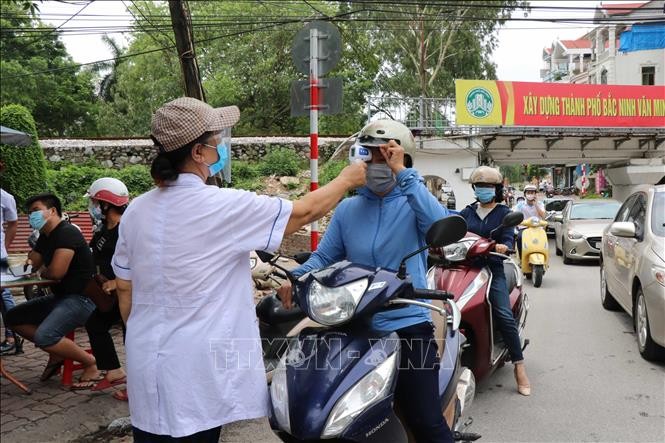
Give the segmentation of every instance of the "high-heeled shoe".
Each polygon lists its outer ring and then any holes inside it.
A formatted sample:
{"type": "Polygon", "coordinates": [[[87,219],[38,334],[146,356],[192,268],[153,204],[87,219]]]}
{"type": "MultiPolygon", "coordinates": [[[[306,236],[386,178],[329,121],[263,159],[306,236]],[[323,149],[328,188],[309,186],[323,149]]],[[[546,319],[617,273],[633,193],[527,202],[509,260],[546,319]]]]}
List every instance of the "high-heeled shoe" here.
{"type": "Polygon", "coordinates": [[[531,390],[530,384],[524,368],[522,363],[514,366],[514,373],[517,384],[517,389],[520,394],[526,396],[530,396],[531,390]],[[527,380],[525,384],[523,379],[520,385],[520,375],[518,375],[518,366],[522,366],[523,373],[521,375],[527,380]]]}

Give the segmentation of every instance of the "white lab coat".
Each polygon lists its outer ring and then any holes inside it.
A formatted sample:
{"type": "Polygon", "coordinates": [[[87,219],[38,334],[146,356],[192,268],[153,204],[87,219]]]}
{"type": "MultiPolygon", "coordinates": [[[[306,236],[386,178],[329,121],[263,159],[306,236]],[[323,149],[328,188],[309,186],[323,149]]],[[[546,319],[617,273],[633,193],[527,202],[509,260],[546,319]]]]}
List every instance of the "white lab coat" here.
{"type": "Polygon", "coordinates": [[[261,417],[268,415],[268,396],[252,290],[248,251],[256,249],[273,250],[280,245],[293,206],[289,201],[248,192],[205,185],[200,178],[192,174],[181,174],[170,186],[153,190],[135,199],[123,216],[112,266],[118,278],[132,281],[132,305],[127,327],[126,344],[129,406],[133,426],[151,433],[181,437],[239,420],[261,417]]]}

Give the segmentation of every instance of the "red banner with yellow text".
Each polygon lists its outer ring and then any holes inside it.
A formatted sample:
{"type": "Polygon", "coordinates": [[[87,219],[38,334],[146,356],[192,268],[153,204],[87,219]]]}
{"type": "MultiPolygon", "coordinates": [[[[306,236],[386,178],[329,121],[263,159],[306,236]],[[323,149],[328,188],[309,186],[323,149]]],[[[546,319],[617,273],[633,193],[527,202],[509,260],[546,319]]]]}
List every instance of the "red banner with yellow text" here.
{"type": "Polygon", "coordinates": [[[643,86],[518,82],[483,80],[455,80],[456,98],[456,121],[458,125],[499,126],[576,127],[665,127],[665,86],[643,86]]]}

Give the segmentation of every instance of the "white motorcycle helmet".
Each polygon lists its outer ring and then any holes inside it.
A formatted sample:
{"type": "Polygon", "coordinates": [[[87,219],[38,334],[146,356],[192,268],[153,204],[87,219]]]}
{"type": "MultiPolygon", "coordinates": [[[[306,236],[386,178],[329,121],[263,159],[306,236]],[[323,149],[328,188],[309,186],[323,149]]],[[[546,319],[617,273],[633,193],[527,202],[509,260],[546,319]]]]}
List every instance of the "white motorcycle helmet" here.
{"type": "Polygon", "coordinates": [[[129,193],[127,188],[123,182],[115,178],[108,177],[104,177],[93,182],[84,196],[101,202],[105,202],[117,207],[121,207],[126,206],[129,202],[129,193]]]}
{"type": "Polygon", "coordinates": [[[371,161],[371,154],[361,150],[362,147],[377,147],[387,143],[392,139],[396,141],[405,151],[405,167],[412,167],[415,159],[415,154],[416,146],[415,139],[410,129],[400,122],[393,120],[383,119],[374,121],[362,128],[350,150],[349,157],[351,161],[358,158],[364,161],[371,161]]]}
{"type": "Polygon", "coordinates": [[[532,184],[527,184],[524,188],[524,193],[526,200],[531,201],[532,201],[536,198],[536,194],[538,190],[537,186],[532,184]],[[535,193],[527,196],[527,191],[531,191],[535,193]]]}

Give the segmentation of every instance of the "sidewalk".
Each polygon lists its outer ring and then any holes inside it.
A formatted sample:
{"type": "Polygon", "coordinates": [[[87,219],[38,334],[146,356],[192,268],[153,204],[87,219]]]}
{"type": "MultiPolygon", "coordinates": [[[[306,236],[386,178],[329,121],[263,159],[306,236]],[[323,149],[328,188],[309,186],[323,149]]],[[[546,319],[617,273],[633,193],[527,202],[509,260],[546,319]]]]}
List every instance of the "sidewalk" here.
{"type": "MultiPolygon", "coordinates": [[[[24,442],[60,442],[76,440],[89,441],[86,437],[106,428],[114,419],[129,416],[127,403],[114,399],[111,395],[116,388],[101,392],[81,391],[76,392],[65,389],[60,382],[60,376],[55,376],[45,382],[40,382],[39,378],[48,358],[47,354],[26,340],[23,354],[2,357],[4,367],[33,391],[32,395],[27,395],[5,379],[1,379],[0,398],[0,439],[3,443],[24,442]]],[[[122,345],[122,333],[119,327],[113,327],[112,332],[120,360],[124,361],[124,349],[122,345]]],[[[76,342],[85,349],[89,348],[88,338],[84,329],[77,329],[76,342]]],[[[75,380],[79,376],[80,370],[74,373],[75,380]]]]}

